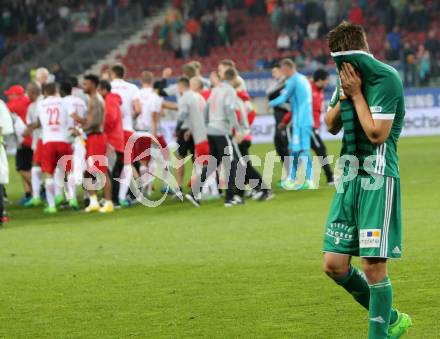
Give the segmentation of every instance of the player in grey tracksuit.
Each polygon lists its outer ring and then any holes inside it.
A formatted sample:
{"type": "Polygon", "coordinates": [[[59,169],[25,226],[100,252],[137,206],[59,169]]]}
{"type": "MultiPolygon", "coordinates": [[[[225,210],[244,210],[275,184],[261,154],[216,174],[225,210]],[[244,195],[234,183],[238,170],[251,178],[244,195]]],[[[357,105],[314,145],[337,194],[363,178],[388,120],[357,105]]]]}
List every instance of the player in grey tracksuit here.
{"type": "Polygon", "coordinates": [[[230,82],[236,78],[237,74],[235,70],[231,68],[225,71],[223,82],[214,88],[209,98],[205,113],[210,154],[216,161],[215,167],[212,163],[205,166],[200,177],[192,186],[192,194],[185,196],[195,205],[200,206],[200,191],[203,184],[206,179],[211,173],[217,169],[217,165],[222,161],[227,173],[229,171],[228,184],[225,199],[225,206],[229,207],[243,202],[242,196],[238,197],[234,197],[235,193],[242,193],[242,190],[238,190],[235,186],[235,180],[237,173],[237,167],[238,161],[242,160],[239,153],[237,151],[237,147],[233,147],[232,130],[234,128],[238,136],[242,135],[242,127],[238,122],[236,114],[236,102],[237,104],[236,92],[230,82]]]}
{"type": "MultiPolygon", "coordinates": [[[[177,84],[181,95],[178,102],[178,113],[177,124],[180,124],[182,129],[188,133],[183,137],[186,139],[192,138],[195,148],[195,153],[197,153],[197,145],[207,141],[207,132],[205,123],[204,114],[206,103],[205,99],[198,93],[189,89],[189,81],[185,78],[179,80],[177,84]]],[[[193,155],[197,157],[198,153],[193,155]]]]}

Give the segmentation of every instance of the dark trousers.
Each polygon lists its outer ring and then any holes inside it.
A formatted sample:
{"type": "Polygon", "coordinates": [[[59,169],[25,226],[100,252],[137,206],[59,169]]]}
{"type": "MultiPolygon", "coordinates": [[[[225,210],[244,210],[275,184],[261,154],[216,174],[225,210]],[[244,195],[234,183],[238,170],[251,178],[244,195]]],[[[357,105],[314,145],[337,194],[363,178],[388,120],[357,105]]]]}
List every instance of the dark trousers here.
{"type": "MultiPolygon", "coordinates": [[[[263,180],[259,172],[254,168],[250,159],[247,159],[246,166],[244,170],[246,171],[245,178],[245,184],[249,184],[250,180],[257,181],[258,183],[256,187],[254,188],[258,190],[262,189],[263,181],[263,180]]],[[[245,157],[249,155],[249,150],[251,145],[251,141],[247,140],[245,140],[240,143],[238,147],[242,157],[245,157]]],[[[245,165],[241,162],[238,163],[238,167],[240,170],[240,166],[241,166],[245,165]]]]}
{"type": "Polygon", "coordinates": [[[288,143],[287,133],[286,130],[281,130],[277,128],[276,129],[274,137],[274,143],[275,149],[277,153],[281,158],[281,161],[284,162],[284,158],[288,156],[289,156],[288,143]]]}
{"type": "Polygon", "coordinates": [[[119,183],[116,179],[120,178],[123,167],[124,166],[123,161],[124,156],[123,153],[117,152],[116,153],[116,160],[115,164],[111,173],[112,187],[112,199],[114,203],[119,204],[119,196],[118,198],[120,184],[119,183]]]}
{"type": "MultiPolygon", "coordinates": [[[[327,157],[327,151],[324,143],[321,138],[318,130],[317,129],[313,129],[313,131],[311,139],[311,147],[316,154],[317,155],[324,158],[327,157]]],[[[327,164],[323,166],[323,168],[324,172],[327,179],[327,182],[333,182],[333,173],[329,164],[327,164]]]]}
{"type": "Polygon", "coordinates": [[[236,150],[236,149],[232,144],[232,140],[230,136],[226,135],[208,135],[208,139],[210,148],[210,155],[216,160],[215,163],[211,161],[203,167],[200,178],[192,185],[193,193],[197,196],[201,191],[202,186],[206,180],[213,172],[217,170],[217,166],[222,163],[225,169],[226,174],[229,174],[227,181],[227,186],[225,200],[232,200],[234,195],[236,192],[236,187],[235,182],[237,171],[237,166],[239,159],[239,155],[236,150]]]}
{"type": "Polygon", "coordinates": [[[289,152],[288,145],[288,139],[286,130],[282,130],[278,129],[278,127],[279,123],[283,121],[282,120],[284,116],[287,112],[286,110],[278,107],[275,107],[274,111],[275,125],[274,143],[275,149],[277,153],[281,158],[282,162],[284,162],[284,157],[290,156],[289,152]]]}

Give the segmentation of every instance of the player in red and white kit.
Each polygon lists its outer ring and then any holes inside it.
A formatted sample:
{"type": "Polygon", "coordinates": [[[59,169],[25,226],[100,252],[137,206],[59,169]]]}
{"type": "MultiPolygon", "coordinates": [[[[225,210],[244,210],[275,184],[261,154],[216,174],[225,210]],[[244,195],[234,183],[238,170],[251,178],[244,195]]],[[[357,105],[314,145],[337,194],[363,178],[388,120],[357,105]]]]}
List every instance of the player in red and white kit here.
{"type": "Polygon", "coordinates": [[[120,204],[118,196],[119,190],[119,180],[123,167],[124,137],[123,133],[121,108],[122,100],[120,96],[115,93],[111,93],[111,86],[109,81],[105,80],[101,80],[98,89],[99,94],[104,98],[104,108],[105,112],[104,131],[107,141],[107,157],[109,160],[109,167],[111,168],[112,188],[112,198],[114,205],[120,204]]]}
{"type": "Polygon", "coordinates": [[[27,207],[36,207],[41,205],[42,201],[40,197],[40,192],[42,179],[41,164],[42,143],[41,134],[41,128],[32,129],[32,125],[38,122],[37,107],[39,100],[43,99],[40,88],[36,82],[30,82],[27,87],[27,92],[31,102],[26,115],[26,120],[28,128],[26,134],[32,135],[32,147],[33,153],[31,173],[32,199],[24,205],[27,207]]]}
{"type": "MultiPolygon", "coordinates": [[[[111,88],[112,92],[118,94],[122,100],[123,128],[124,132],[125,146],[126,149],[132,149],[132,147],[127,147],[128,140],[134,132],[133,123],[133,118],[141,113],[140,94],[139,88],[135,85],[124,80],[125,70],[122,65],[114,65],[111,69],[111,88]]],[[[128,202],[126,199],[130,182],[133,177],[134,168],[132,167],[133,155],[133,151],[129,154],[124,152],[124,167],[121,175],[121,179],[119,190],[119,202],[121,206],[128,206],[128,202]]]]}
{"type": "Polygon", "coordinates": [[[150,175],[154,174],[156,165],[160,165],[162,172],[162,181],[167,184],[169,179],[169,167],[168,163],[170,159],[169,153],[161,125],[161,120],[163,100],[156,92],[153,87],[154,79],[152,72],[144,71],[141,76],[142,87],[140,91],[140,99],[142,111],[136,118],[135,125],[137,131],[149,132],[153,136],[155,140],[149,137],[142,137],[137,140],[135,153],[136,157],[140,162],[139,172],[143,182],[151,190],[151,183],[152,179],[150,175]],[[159,148],[160,154],[154,151],[159,148]]]}
{"type": "Polygon", "coordinates": [[[43,144],[42,141],[40,128],[33,129],[33,126],[38,122],[38,118],[36,110],[37,102],[44,99],[44,95],[42,93],[42,87],[49,81],[49,71],[45,68],[38,68],[36,71],[35,82],[31,83],[31,87],[37,87],[32,90],[40,93],[34,105],[30,105],[31,109],[29,110],[26,118],[28,127],[28,133],[32,133],[32,145],[33,153],[31,173],[32,192],[32,199],[24,206],[29,207],[36,207],[41,205],[42,203],[40,196],[40,191],[42,180],[41,161],[43,144]]]}
{"type": "Polygon", "coordinates": [[[107,137],[104,132],[105,116],[105,104],[104,100],[98,92],[99,79],[96,75],[91,74],[84,76],[84,92],[89,95],[88,106],[86,121],[79,119],[87,136],[86,154],[87,160],[87,176],[90,178],[95,178],[97,182],[103,183],[102,187],[91,185],[87,188],[90,200],[89,204],[85,210],[87,213],[92,212],[109,213],[114,211],[114,205],[112,199],[112,183],[109,172],[107,153],[107,137]],[[104,202],[101,208],[97,198],[97,190],[103,188],[104,202]]]}
{"type": "MultiPolygon", "coordinates": [[[[69,121],[69,130],[75,130],[75,135],[71,136],[69,141],[71,141],[73,154],[72,170],[68,178],[66,190],[67,198],[71,207],[77,211],[79,208],[79,204],[77,200],[76,187],[82,184],[82,181],[86,168],[85,164],[86,160],[85,135],[80,124],[76,121],[85,119],[87,114],[87,106],[85,101],[81,98],[72,94],[73,87],[70,81],[65,81],[60,84],[60,94],[68,109],[69,121]]],[[[57,205],[64,201],[64,196],[61,192],[56,190],[56,194],[55,198],[57,205]]]]}
{"type": "Polygon", "coordinates": [[[43,92],[46,98],[38,102],[37,109],[38,121],[35,127],[41,126],[42,138],[43,145],[41,163],[42,170],[45,180],[46,195],[48,206],[45,210],[46,213],[57,213],[55,202],[55,182],[53,176],[57,166],[62,166],[62,170],[66,172],[70,171],[70,161],[66,161],[58,162],[65,156],[72,156],[72,149],[68,139],[69,119],[69,109],[64,101],[57,95],[55,82],[43,86],[43,92]]]}

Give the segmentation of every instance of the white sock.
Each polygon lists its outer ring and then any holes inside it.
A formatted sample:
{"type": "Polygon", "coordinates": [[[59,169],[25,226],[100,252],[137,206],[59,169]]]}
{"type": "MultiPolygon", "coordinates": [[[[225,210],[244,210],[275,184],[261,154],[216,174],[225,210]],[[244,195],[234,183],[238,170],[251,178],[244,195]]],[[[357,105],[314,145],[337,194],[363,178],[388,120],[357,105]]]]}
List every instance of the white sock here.
{"type": "Polygon", "coordinates": [[[152,158],[149,163],[148,165],[148,169],[149,175],[154,177],[157,167],[157,161],[152,158]]]}
{"type": "Polygon", "coordinates": [[[90,204],[91,206],[96,205],[98,205],[98,202],[96,194],[92,195],[90,197],[90,204]]]}
{"type": "Polygon", "coordinates": [[[148,195],[151,195],[153,191],[153,187],[155,178],[155,174],[157,169],[157,161],[153,158],[151,158],[149,163],[148,166],[148,171],[149,173],[147,179],[148,189],[147,191],[148,195]]]}
{"type": "Polygon", "coordinates": [[[31,170],[32,193],[33,198],[39,198],[40,196],[40,191],[42,179],[42,174],[41,167],[39,166],[33,166],[31,170]]]}
{"type": "Polygon", "coordinates": [[[121,180],[118,195],[119,200],[124,200],[126,199],[129,188],[130,183],[133,177],[133,173],[131,165],[124,165],[121,175],[121,180]]]}
{"type": "Polygon", "coordinates": [[[64,183],[64,178],[63,174],[65,174],[57,167],[55,170],[54,174],[55,186],[55,196],[58,196],[63,195],[63,190],[65,182],[64,183]]]}
{"type": "Polygon", "coordinates": [[[208,185],[205,183],[202,188],[202,195],[209,195],[211,194],[209,185],[208,185]]]}
{"type": "Polygon", "coordinates": [[[217,183],[216,176],[216,172],[214,172],[208,177],[207,184],[211,195],[215,196],[219,195],[218,185],[217,183]]]}
{"type": "Polygon", "coordinates": [[[146,185],[146,184],[148,181],[149,174],[148,173],[148,166],[146,165],[141,165],[139,168],[140,182],[141,180],[142,186],[146,185]]]}
{"type": "Polygon", "coordinates": [[[54,208],[55,206],[55,183],[53,178],[46,178],[45,181],[46,194],[47,202],[49,207],[54,208]]]}
{"type": "Polygon", "coordinates": [[[163,182],[167,184],[168,186],[169,182],[169,167],[167,167],[163,166],[162,169],[162,173],[163,179],[162,177],[163,182]]]}
{"type": "Polygon", "coordinates": [[[67,188],[66,193],[67,191],[67,199],[70,200],[75,199],[76,197],[76,191],[75,178],[72,172],[68,176],[67,188]]]}

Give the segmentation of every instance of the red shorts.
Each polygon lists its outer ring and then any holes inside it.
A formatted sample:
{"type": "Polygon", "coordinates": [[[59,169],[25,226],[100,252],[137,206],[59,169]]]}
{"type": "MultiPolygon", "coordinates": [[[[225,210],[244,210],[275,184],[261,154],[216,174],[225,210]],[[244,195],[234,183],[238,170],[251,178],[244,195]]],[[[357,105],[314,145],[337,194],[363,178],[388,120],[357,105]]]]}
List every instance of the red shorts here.
{"type": "Polygon", "coordinates": [[[195,145],[195,159],[196,163],[200,163],[207,164],[208,162],[208,157],[210,154],[210,149],[209,142],[206,140],[195,145]],[[197,159],[200,157],[202,157],[201,159],[197,159]]]}
{"type": "Polygon", "coordinates": [[[103,133],[99,134],[92,134],[87,136],[86,150],[87,168],[87,172],[92,173],[99,171],[105,174],[108,170],[108,165],[106,156],[107,144],[106,145],[107,140],[106,135],[103,133]]]}
{"type": "Polygon", "coordinates": [[[41,166],[43,173],[53,174],[57,166],[59,166],[66,171],[70,171],[71,167],[71,159],[58,163],[63,156],[72,155],[72,148],[70,144],[66,142],[48,142],[42,145],[41,166]]]}
{"type": "Polygon", "coordinates": [[[34,150],[33,157],[33,162],[37,164],[41,164],[42,154],[43,145],[41,137],[37,142],[36,149],[34,150]]]}
{"type": "MultiPolygon", "coordinates": [[[[150,155],[142,155],[142,153],[151,148],[152,140],[150,137],[142,137],[136,140],[134,151],[135,149],[135,159],[139,161],[140,160],[148,160],[150,159],[150,155]]],[[[156,137],[156,138],[160,145],[162,149],[166,149],[167,148],[167,144],[165,138],[161,136],[156,137]]],[[[165,159],[169,158],[164,154],[165,159]]],[[[157,146],[156,141],[154,144],[157,146]]]]}

